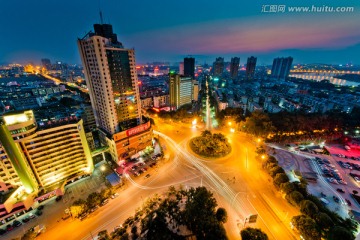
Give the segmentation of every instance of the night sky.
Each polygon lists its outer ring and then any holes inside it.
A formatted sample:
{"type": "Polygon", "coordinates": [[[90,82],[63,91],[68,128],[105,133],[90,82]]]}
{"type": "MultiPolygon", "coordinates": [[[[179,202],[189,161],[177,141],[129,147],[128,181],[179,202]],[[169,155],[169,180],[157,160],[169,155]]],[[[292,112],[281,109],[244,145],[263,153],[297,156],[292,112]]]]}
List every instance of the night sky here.
{"type": "Polygon", "coordinates": [[[27,1],[12,0],[0,2],[0,63],[23,62],[31,61],[37,64],[42,57],[72,63],[80,63],[76,40],[92,29],[92,23],[100,23],[99,12],[100,5],[103,12],[105,22],[112,24],[119,40],[128,48],[135,47],[137,63],[145,63],[149,61],[165,61],[176,62],[188,54],[196,57],[199,63],[207,62],[212,63],[216,56],[223,56],[228,61],[233,56],[241,56],[241,64],[245,64],[245,58],[251,55],[258,56],[258,64],[269,64],[275,56],[294,56],[294,63],[323,63],[340,64],[349,63],[360,64],[360,2],[356,0],[300,0],[254,0],[250,1],[238,0],[155,0],[151,1],[145,0],[111,0],[106,1],[92,0],[83,1],[75,0],[40,0],[27,1]],[[302,6],[348,6],[356,8],[353,13],[261,13],[263,4],[271,5],[302,6]]]}

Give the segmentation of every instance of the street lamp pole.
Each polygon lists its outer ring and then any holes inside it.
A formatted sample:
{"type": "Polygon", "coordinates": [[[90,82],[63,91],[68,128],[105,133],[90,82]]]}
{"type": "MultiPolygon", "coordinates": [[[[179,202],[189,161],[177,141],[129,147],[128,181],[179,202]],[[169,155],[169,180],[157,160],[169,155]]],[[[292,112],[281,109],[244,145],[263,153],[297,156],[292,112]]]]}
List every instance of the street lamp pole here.
{"type": "Polygon", "coordinates": [[[248,169],[248,148],[246,148],[246,169],[248,169]]]}

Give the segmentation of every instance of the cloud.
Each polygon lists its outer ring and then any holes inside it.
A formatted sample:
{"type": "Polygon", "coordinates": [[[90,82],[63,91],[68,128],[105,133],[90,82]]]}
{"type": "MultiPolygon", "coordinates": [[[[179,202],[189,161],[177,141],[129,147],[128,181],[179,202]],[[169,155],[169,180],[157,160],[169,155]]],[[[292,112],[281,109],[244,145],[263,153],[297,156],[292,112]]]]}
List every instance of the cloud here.
{"type": "Polygon", "coordinates": [[[134,46],[140,46],[136,49],[150,53],[168,53],[184,54],[188,53],[197,54],[231,53],[242,52],[263,53],[277,51],[287,49],[339,49],[348,47],[359,43],[360,35],[359,29],[360,25],[359,21],[354,21],[354,16],[342,16],[341,19],[335,17],[314,15],[293,15],[271,16],[270,15],[241,19],[232,19],[178,26],[151,31],[143,32],[127,36],[127,40],[134,46]]]}

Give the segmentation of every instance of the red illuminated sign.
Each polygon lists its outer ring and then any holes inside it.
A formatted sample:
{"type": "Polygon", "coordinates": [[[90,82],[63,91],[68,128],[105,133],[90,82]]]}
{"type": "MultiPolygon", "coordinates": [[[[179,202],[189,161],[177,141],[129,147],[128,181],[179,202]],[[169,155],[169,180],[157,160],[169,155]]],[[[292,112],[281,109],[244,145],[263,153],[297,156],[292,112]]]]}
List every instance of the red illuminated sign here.
{"type": "Polygon", "coordinates": [[[133,135],[135,135],[144,131],[150,128],[150,122],[148,122],[146,123],[141,125],[134,128],[132,128],[126,131],[126,135],[129,137],[133,135]]]}

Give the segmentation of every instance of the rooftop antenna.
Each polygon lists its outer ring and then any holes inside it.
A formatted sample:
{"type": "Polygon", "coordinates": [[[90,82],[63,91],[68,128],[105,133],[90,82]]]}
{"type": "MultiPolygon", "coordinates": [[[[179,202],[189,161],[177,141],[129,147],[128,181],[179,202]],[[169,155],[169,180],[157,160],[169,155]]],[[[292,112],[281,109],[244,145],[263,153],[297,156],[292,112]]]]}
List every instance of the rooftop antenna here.
{"type": "Polygon", "coordinates": [[[100,9],[100,18],[101,24],[103,24],[103,20],[102,11],[100,9]]]}
{"type": "Polygon", "coordinates": [[[103,24],[103,19],[101,7],[101,0],[98,1],[99,5],[99,11],[101,24],[103,24]]]}

